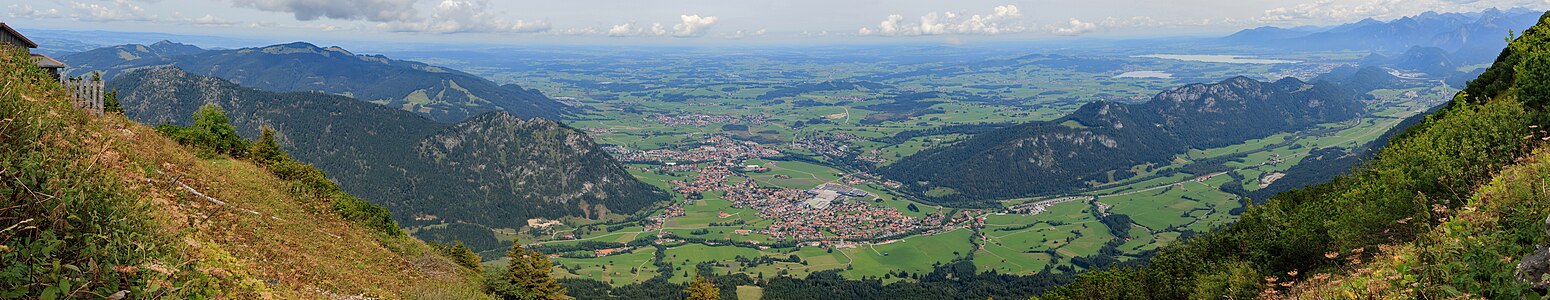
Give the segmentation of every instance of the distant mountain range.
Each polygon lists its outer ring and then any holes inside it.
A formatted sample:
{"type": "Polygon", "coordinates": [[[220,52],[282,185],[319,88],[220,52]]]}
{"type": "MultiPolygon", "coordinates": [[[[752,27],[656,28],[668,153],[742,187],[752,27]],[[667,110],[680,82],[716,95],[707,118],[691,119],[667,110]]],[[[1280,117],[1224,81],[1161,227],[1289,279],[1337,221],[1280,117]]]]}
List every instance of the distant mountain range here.
{"type": "Polygon", "coordinates": [[[102,48],[58,57],[73,67],[69,72],[73,77],[100,70],[108,79],[127,71],[165,66],[176,66],[191,73],[214,76],[253,88],[276,91],[313,91],[350,96],[357,99],[421,114],[441,122],[456,122],[481,113],[500,110],[525,118],[540,117],[557,120],[569,114],[568,107],[547,97],[537,90],[526,89],[513,84],[502,85],[468,73],[416,62],[395,60],[379,55],[358,55],[338,47],[323,48],[302,42],[261,47],[229,50],[207,50],[188,45],[165,42],[149,45],[125,45],[102,48]]]}
{"type": "Polygon", "coordinates": [[[1091,183],[1110,182],[1136,176],[1129,168],[1150,163],[1165,164],[1175,156],[1188,150],[1216,148],[1278,133],[1300,130],[1319,124],[1349,120],[1360,115],[1364,109],[1358,97],[1361,92],[1399,80],[1381,69],[1369,68],[1345,74],[1342,82],[1360,82],[1361,86],[1322,81],[1308,83],[1292,78],[1266,83],[1239,76],[1212,84],[1192,84],[1158,94],[1150,101],[1139,104],[1125,104],[1102,101],[1090,103],[1062,118],[1013,126],[979,134],[963,142],[914,154],[880,170],[884,176],[905,183],[905,191],[940,202],[990,200],[1059,192],[1086,187],[1091,183]]]}
{"type": "Polygon", "coordinates": [[[1308,27],[1292,28],[1262,27],[1244,30],[1218,40],[1226,43],[1293,50],[1367,50],[1390,53],[1400,53],[1415,47],[1438,47],[1453,57],[1472,64],[1491,62],[1505,45],[1509,30],[1526,28],[1535,24],[1543,12],[1520,9],[1508,10],[1490,9],[1482,12],[1466,13],[1440,13],[1430,12],[1389,21],[1367,19],[1330,28],[1316,28],[1308,27]]]}
{"type": "Polygon", "coordinates": [[[437,122],[415,114],[341,96],[314,92],[278,93],[243,87],[221,78],[192,74],[171,66],[126,72],[108,82],[109,88],[118,89],[127,117],[148,124],[187,124],[199,106],[209,103],[224,107],[242,136],[256,138],[261,126],[275,127],[285,148],[299,160],[320,167],[349,192],[390,209],[399,223],[409,226],[448,223],[471,223],[497,228],[521,228],[528,218],[599,217],[609,213],[630,214],[669,198],[666,193],[632,177],[623,166],[580,131],[546,119],[524,119],[502,111],[487,112],[454,124],[437,122]]]}

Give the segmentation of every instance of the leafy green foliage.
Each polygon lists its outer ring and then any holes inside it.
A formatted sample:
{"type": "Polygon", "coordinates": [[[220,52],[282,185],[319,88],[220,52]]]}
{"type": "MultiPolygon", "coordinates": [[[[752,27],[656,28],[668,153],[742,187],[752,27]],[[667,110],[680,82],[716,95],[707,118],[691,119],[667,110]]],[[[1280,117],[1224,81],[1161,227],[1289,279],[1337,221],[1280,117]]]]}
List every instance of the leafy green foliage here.
{"type": "Polygon", "coordinates": [[[1516,68],[1517,78],[1515,83],[1518,96],[1529,105],[1537,107],[1545,106],[1544,101],[1550,101],[1550,53],[1544,52],[1531,52],[1525,54],[1523,59],[1516,68]]]}
{"type": "Polygon", "coordinates": [[[186,127],[179,127],[171,125],[158,125],[156,130],[182,144],[189,145],[195,148],[201,157],[209,158],[221,155],[228,155],[239,158],[246,153],[246,141],[236,134],[236,130],[227,116],[225,110],[215,104],[207,104],[202,106],[192,115],[193,125],[186,127]]]}

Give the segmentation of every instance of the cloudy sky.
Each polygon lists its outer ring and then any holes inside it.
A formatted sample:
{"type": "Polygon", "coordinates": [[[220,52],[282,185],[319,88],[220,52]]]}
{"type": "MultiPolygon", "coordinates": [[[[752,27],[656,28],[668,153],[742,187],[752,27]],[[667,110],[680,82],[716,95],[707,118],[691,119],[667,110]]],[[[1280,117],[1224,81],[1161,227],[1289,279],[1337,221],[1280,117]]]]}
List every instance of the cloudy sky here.
{"type": "Polygon", "coordinates": [[[83,29],[258,37],[343,38],[383,41],[405,40],[472,40],[492,43],[563,42],[572,41],[628,43],[697,43],[750,41],[877,41],[950,38],[1003,39],[1053,38],[1078,36],[1123,37],[1214,34],[1267,25],[1285,26],[1334,24],[1368,18],[1391,19],[1427,11],[1476,11],[1492,7],[1550,9],[1550,0],[1030,0],[760,0],[562,0],[534,1],[446,0],[0,0],[0,20],[16,27],[47,29],[83,29]]]}

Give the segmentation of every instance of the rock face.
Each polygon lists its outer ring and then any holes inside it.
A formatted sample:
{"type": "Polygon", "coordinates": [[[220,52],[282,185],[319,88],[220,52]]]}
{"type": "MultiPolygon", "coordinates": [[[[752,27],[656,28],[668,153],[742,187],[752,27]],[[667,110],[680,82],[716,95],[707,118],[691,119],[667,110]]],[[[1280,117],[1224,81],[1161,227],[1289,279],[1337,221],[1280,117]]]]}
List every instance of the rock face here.
{"type": "Polygon", "coordinates": [[[940,201],[982,200],[1061,191],[1081,187],[1092,181],[1103,182],[1134,176],[1128,168],[1149,163],[1162,163],[1189,149],[1206,149],[1229,145],[1282,132],[1298,130],[1322,123],[1344,121],[1358,116],[1364,110],[1354,89],[1328,82],[1312,84],[1289,78],[1274,82],[1263,82],[1237,76],[1214,84],[1194,84],[1161,93],[1144,104],[1093,102],[1067,116],[1056,120],[1023,124],[980,134],[954,145],[922,151],[881,170],[886,177],[905,183],[908,190],[923,197],[928,190],[941,187],[957,190],[957,195],[935,198],[940,201]]]}
{"type": "MultiPolygon", "coordinates": [[[[1537,245],[1535,251],[1523,258],[1517,268],[1516,275],[1519,280],[1529,284],[1533,288],[1537,290],[1544,291],[1550,288],[1550,246],[1542,245],[1537,245]]],[[[1550,236],[1550,216],[1545,220],[1546,230],[1546,236],[1550,236]]]]}

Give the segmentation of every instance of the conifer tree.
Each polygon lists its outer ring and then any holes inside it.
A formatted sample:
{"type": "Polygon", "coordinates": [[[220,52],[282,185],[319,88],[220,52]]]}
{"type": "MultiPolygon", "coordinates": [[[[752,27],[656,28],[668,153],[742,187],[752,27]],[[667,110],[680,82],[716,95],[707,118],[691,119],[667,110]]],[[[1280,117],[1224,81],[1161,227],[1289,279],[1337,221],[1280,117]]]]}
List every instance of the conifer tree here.
{"type": "Polygon", "coordinates": [[[117,97],[117,89],[109,91],[104,94],[103,105],[104,105],[103,109],[105,113],[123,113],[123,109],[120,102],[117,97]]]}
{"type": "Polygon", "coordinates": [[[719,289],[707,278],[698,274],[697,273],[696,279],[687,286],[685,290],[689,300],[712,300],[719,299],[719,289]]]}
{"type": "Polygon", "coordinates": [[[469,248],[464,245],[461,241],[457,241],[454,246],[449,249],[450,256],[461,266],[477,271],[483,270],[480,264],[481,258],[469,248]]]}
{"type": "Polygon", "coordinates": [[[548,273],[553,264],[542,253],[523,247],[520,240],[514,240],[512,248],[508,251],[507,256],[510,260],[507,268],[496,276],[489,278],[486,287],[491,294],[499,299],[516,300],[538,299],[542,300],[561,299],[570,299],[566,294],[566,290],[548,273]]]}
{"type": "Polygon", "coordinates": [[[248,150],[248,155],[255,160],[265,164],[273,163],[285,158],[286,154],[280,149],[277,142],[274,137],[275,133],[268,125],[261,128],[261,135],[259,139],[251,144],[248,150]]]}

